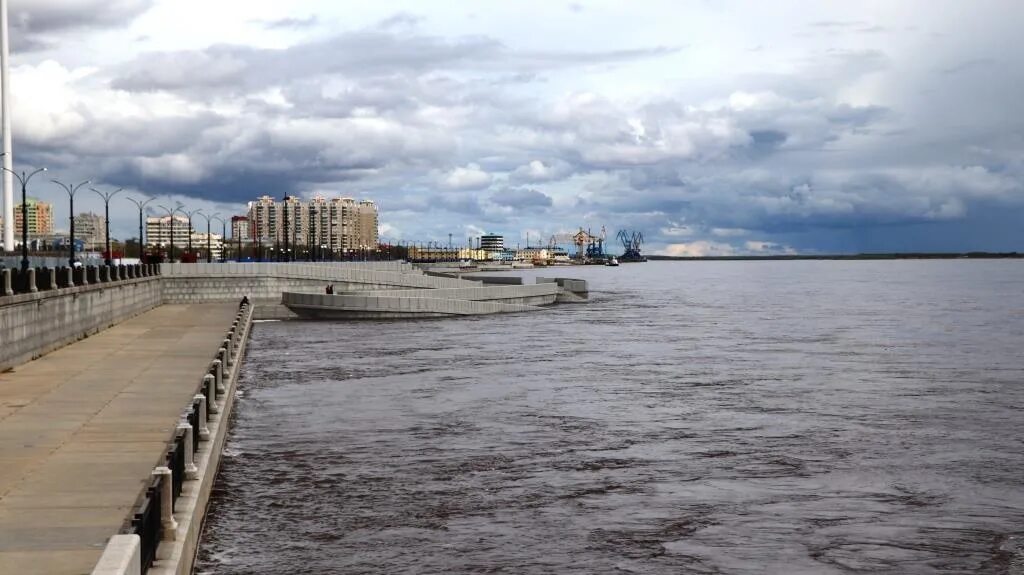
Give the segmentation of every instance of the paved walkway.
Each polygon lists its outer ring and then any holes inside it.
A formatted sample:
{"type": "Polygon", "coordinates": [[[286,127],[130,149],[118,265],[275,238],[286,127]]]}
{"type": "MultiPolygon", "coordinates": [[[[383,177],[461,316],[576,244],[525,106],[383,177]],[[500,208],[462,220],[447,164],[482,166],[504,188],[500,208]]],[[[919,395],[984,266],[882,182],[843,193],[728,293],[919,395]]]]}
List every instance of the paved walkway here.
{"type": "Polygon", "coordinates": [[[211,362],[238,308],[233,304],[165,305],[0,375],[0,574],[90,574],[110,536],[118,532],[155,465],[162,460],[167,440],[211,362]]]}

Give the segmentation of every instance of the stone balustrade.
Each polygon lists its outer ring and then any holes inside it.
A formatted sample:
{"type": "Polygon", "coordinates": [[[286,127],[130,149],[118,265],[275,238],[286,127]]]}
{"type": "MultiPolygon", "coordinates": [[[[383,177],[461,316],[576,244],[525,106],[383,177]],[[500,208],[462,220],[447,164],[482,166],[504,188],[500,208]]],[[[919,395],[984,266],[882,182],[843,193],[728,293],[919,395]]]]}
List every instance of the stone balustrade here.
{"type": "Polygon", "coordinates": [[[133,280],[158,275],[161,269],[157,264],[133,264],[116,266],[94,266],[47,268],[29,268],[25,273],[19,268],[0,268],[0,298],[24,294],[104,283],[133,280]]]}

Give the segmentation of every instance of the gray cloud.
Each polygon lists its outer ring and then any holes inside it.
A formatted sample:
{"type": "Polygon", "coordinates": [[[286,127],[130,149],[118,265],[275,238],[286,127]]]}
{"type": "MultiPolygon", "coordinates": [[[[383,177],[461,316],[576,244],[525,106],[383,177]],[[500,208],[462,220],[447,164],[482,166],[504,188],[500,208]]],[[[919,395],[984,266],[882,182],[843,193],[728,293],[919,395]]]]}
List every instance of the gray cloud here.
{"type": "Polygon", "coordinates": [[[267,50],[241,46],[219,45],[200,51],[149,53],[127,64],[112,84],[115,88],[133,91],[158,90],[188,90],[207,87],[230,88],[234,91],[243,91],[325,74],[340,74],[350,77],[364,78],[392,74],[418,74],[445,69],[492,71],[515,69],[521,72],[628,61],[662,56],[674,52],[673,48],[662,47],[598,52],[542,51],[525,52],[510,50],[495,39],[483,37],[465,37],[452,40],[425,35],[399,35],[385,30],[365,30],[341,34],[327,40],[293,46],[283,50],[267,50]]]}
{"type": "MultiPolygon", "coordinates": [[[[518,49],[489,36],[433,36],[418,31],[421,17],[399,13],[368,28],[278,50],[219,44],[202,50],[146,54],[96,75],[78,77],[65,70],[66,94],[43,82],[34,89],[65,108],[24,112],[34,103],[25,99],[15,120],[20,159],[63,172],[89,167],[95,180],[188,200],[240,204],[257,196],[329,191],[378,200],[392,236],[435,239],[470,226],[512,234],[528,229],[547,234],[583,227],[644,230],[651,250],[691,241],[711,250],[857,250],[866,246],[905,249],[946,245],[936,237],[955,233],[981,250],[1014,244],[1012,215],[1024,217],[1024,107],[1015,88],[1022,80],[1020,57],[985,46],[986,38],[953,35],[919,53],[855,49],[863,43],[841,42],[803,49],[776,72],[689,79],[682,85],[666,81],[651,90],[609,87],[609,68],[655,69],[663,58],[687,72],[677,49],[657,47],[587,51],[518,49]]],[[[871,28],[895,29],[889,21],[874,23],[836,19],[810,25],[820,39],[831,32],[868,33],[871,28]]]]}
{"type": "Polygon", "coordinates": [[[155,0],[79,0],[72,2],[57,0],[10,0],[10,24],[13,29],[25,33],[45,33],[77,28],[97,28],[126,26],[135,18],[153,6],[155,0]]]}
{"type": "Polygon", "coordinates": [[[490,196],[490,201],[498,205],[520,209],[533,209],[549,207],[553,204],[551,197],[541,192],[534,189],[512,188],[506,188],[495,193],[490,196]]]}
{"type": "Polygon", "coordinates": [[[301,29],[313,27],[317,25],[319,21],[316,16],[309,16],[305,18],[288,18],[266,21],[256,21],[266,29],[270,30],[291,29],[301,29]]]}

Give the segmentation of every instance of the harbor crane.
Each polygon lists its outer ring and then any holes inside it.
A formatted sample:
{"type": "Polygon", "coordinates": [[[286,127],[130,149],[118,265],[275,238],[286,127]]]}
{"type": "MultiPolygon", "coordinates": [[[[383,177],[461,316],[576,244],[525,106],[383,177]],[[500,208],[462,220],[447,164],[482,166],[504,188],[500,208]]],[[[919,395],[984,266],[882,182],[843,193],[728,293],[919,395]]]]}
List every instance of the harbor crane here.
{"type": "Polygon", "coordinates": [[[606,240],[606,230],[603,225],[598,235],[594,233],[589,229],[584,231],[582,227],[575,233],[560,233],[552,235],[549,240],[549,246],[553,246],[570,243],[576,245],[576,258],[582,259],[605,258],[604,243],[606,240]]]}
{"type": "Polygon", "coordinates": [[[643,262],[647,261],[640,251],[644,241],[642,232],[636,231],[628,231],[624,229],[617,232],[617,237],[623,245],[624,253],[619,259],[621,262],[643,262]]]}

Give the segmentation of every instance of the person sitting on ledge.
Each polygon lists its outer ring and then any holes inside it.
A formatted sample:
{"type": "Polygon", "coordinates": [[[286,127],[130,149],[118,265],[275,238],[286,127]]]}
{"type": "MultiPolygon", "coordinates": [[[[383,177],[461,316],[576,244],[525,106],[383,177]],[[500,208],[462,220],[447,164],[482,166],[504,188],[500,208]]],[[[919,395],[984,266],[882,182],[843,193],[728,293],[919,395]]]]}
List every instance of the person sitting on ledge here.
{"type": "Polygon", "coordinates": [[[326,288],[326,294],[330,295],[334,293],[334,289],[333,284],[328,284],[326,288]]]}
{"type": "Polygon", "coordinates": [[[249,304],[249,300],[248,300],[247,296],[243,296],[243,297],[240,303],[240,308],[241,308],[249,304]]]}

